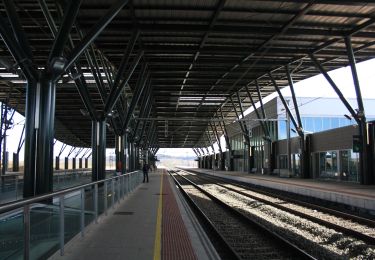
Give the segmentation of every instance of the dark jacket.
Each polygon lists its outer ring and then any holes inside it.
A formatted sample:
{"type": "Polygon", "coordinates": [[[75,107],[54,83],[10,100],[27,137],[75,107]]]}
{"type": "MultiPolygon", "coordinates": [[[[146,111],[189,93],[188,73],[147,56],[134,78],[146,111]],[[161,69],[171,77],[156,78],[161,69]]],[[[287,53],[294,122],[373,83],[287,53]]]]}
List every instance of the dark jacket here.
{"type": "Polygon", "coordinates": [[[148,172],[150,167],[149,166],[148,164],[144,164],[143,169],[142,168],[143,172],[147,173],[148,172]]]}

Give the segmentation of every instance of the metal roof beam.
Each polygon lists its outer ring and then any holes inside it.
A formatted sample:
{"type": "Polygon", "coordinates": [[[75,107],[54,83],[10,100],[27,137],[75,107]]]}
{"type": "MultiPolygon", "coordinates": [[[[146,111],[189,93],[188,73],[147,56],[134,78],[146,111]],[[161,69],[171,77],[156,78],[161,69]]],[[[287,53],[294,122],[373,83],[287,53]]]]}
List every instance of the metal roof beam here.
{"type": "Polygon", "coordinates": [[[128,0],[119,0],[112,6],[110,10],[108,10],[106,14],[95,24],[83,39],[72,51],[68,57],[67,59],[67,63],[64,67],[65,71],[69,69],[84,51],[97,37],[115,17],[122,9],[128,2],[128,0]]]}

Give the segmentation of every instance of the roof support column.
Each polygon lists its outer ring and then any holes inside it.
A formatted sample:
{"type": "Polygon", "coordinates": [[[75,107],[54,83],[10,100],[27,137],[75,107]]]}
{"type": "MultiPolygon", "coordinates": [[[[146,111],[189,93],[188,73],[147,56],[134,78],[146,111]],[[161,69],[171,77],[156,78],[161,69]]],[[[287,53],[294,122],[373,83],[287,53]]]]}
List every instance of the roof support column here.
{"type": "Polygon", "coordinates": [[[92,181],[96,181],[105,179],[105,164],[106,142],[106,121],[104,118],[96,121],[92,121],[92,181]]]}
{"type": "Polygon", "coordinates": [[[25,125],[24,124],[23,129],[20,138],[18,146],[16,153],[13,153],[13,172],[18,172],[19,170],[19,154],[22,147],[24,143],[24,139],[23,137],[25,129],[25,125]]]}
{"type": "MultiPolygon", "coordinates": [[[[260,104],[260,106],[262,114],[263,119],[266,119],[266,115],[263,102],[259,84],[258,85],[258,80],[256,79],[255,81],[258,97],[260,104]]],[[[266,120],[264,123],[268,131],[269,134],[269,128],[268,123],[266,120]]],[[[254,108],[255,110],[255,105],[254,108]]]]}
{"type": "Polygon", "coordinates": [[[143,64],[143,66],[141,70],[141,72],[138,78],[134,95],[133,95],[127,114],[122,128],[124,132],[128,126],[129,123],[134,110],[144,90],[148,80],[148,76],[146,72],[147,70],[147,65],[145,64],[143,64]]]}
{"type": "Polygon", "coordinates": [[[329,76],[327,72],[319,62],[314,56],[313,54],[309,54],[310,58],[329,83],[339,97],[342,102],[356,121],[359,127],[359,134],[361,137],[362,148],[360,152],[360,180],[361,184],[366,184],[370,182],[369,175],[367,168],[367,134],[368,130],[367,129],[366,120],[364,112],[361,108],[363,109],[362,99],[359,86],[358,78],[355,67],[355,61],[353,51],[351,45],[350,40],[346,40],[348,56],[350,64],[352,69],[353,79],[356,90],[359,109],[358,115],[346,99],[331,77],[329,76]]]}
{"type": "Polygon", "coordinates": [[[130,142],[129,145],[130,152],[129,161],[129,167],[130,171],[134,171],[135,169],[135,147],[134,142],[130,142]]]}
{"type": "Polygon", "coordinates": [[[128,164],[127,166],[130,173],[132,170],[132,144],[130,140],[127,144],[128,152],[128,164]]]}
{"type": "Polygon", "coordinates": [[[353,81],[356,93],[358,108],[357,116],[356,116],[359,128],[359,133],[361,140],[362,145],[359,154],[360,178],[360,183],[367,185],[372,184],[373,180],[372,179],[371,171],[369,169],[369,148],[368,131],[364,107],[361,92],[359,81],[356,68],[356,63],[354,53],[352,47],[351,41],[351,37],[345,37],[345,41],[349,62],[351,69],[353,81]]]}
{"type": "Polygon", "coordinates": [[[125,150],[126,134],[122,135],[115,135],[115,146],[116,164],[116,172],[123,174],[125,173],[124,168],[126,166],[125,157],[125,150]]]}
{"type": "MultiPolygon", "coordinates": [[[[295,119],[293,114],[291,112],[289,105],[282,94],[280,89],[278,85],[273,77],[271,73],[268,73],[269,76],[274,86],[274,87],[278,94],[280,98],[287,113],[288,121],[287,123],[289,124],[289,120],[291,120],[295,129],[299,130],[299,127],[295,119]]],[[[288,167],[290,170],[291,160],[290,150],[288,148],[288,167]]],[[[303,178],[307,178],[307,172],[301,171],[300,177],[303,178]]],[[[287,130],[288,132],[288,146],[289,148],[290,137],[289,139],[290,131],[290,127],[289,125],[287,130]]],[[[300,157],[300,160],[304,159],[300,157]]],[[[301,154],[303,153],[301,150],[301,154]]]]}
{"type": "MultiPolygon", "coordinates": [[[[288,64],[286,67],[286,72],[288,81],[292,96],[293,104],[297,118],[298,123],[298,127],[296,129],[298,134],[300,138],[300,147],[301,151],[300,155],[301,175],[301,177],[308,178],[310,175],[310,165],[309,160],[310,156],[308,151],[306,150],[307,146],[305,145],[306,141],[301,118],[298,106],[294,89],[294,85],[292,77],[290,73],[289,66],[288,64]]],[[[288,136],[290,136],[290,132],[288,132],[288,136]]],[[[288,164],[290,164],[290,160],[289,159],[288,164]]],[[[288,145],[290,145],[289,142],[288,145]]],[[[288,151],[290,151],[289,148],[288,151]]],[[[288,155],[289,157],[289,152],[288,155]]]]}
{"type": "MultiPolygon", "coordinates": [[[[242,128],[243,134],[245,138],[246,154],[246,156],[244,156],[244,165],[247,165],[246,169],[247,173],[251,174],[250,162],[251,162],[250,158],[251,150],[250,143],[249,132],[247,127],[246,122],[242,122],[243,127],[242,128]]],[[[236,94],[239,104],[241,114],[243,119],[245,118],[242,105],[241,99],[239,95],[239,92],[236,92],[236,94]]],[[[236,115],[238,120],[240,120],[238,115],[236,111],[236,115]]],[[[241,121],[238,122],[241,124],[241,121]]],[[[235,110],[237,109],[234,107],[235,110]]],[[[233,102],[232,103],[234,106],[233,102]]]]}
{"type": "Polygon", "coordinates": [[[226,126],[224,122],[224,116],[222,112],[222,110],[220,107],[220,116],[223,121],[221,126],[220,120],[219,123],[222,128],[223,132],[224,132],[224,136],[226,143],[227,154],[226,163],[227,169],[225,170],[232,171],[234,170],[233,159],[233,152],[231,146],[229,137],[228,132],[226,126]]]}
{"type": "Polygon", "coordinates": [[[41,77],[36,80],[29,80],[28,83],[26,98],[25,141],[25,163],[24,186],[24,197],[28,197],[53,191],[53,152],[54,130],[55,106],[56,82],[52,80],[50,76],[45,73],[41,73],[41,77]]]}
{"type": "Polygon", "coordinates": [[[357,116],[356,112],[354,110],[347,100],[346,99],[338,87],[333,80],[329,75],[327,72],[315,57],[313,54],[309,54],[310,58],[313,62],[316,67],[320,72],[326,79],[331,86],[339,97],[342,102],[348,110],[353,118],[356,119],[356,120],[358,124],[357,116]]]}
{"type": "Polygon", "coordinates": [[[126,156],[127,157],[126,149],[128,140],[127,139],[127,133],[126,133],[121,136],[120,149],[121,151],[120,156],[121,166],[122,164],[121,170],[121,174],[125,174],[126,173],[126,169],[127,165],[126,164],[127,160],[126,156]]]}
{"type": "MultiPolygon", "coordinates": [[[[266,121],[262,121],[262,119],[266,119],[266,117],[263,104],[259,85],[256,79],[256,81],[255,81],[261,107],[260,105],[260,107],[262,112],[262,118],[260,115],[258,110],[255,105],[255,103],[247,85],[245,85],[245,88],[248,96],[253,107],[257,117],[260,121],[259,122],[263,131],[265,138],[263,139],[266,143],[265,155],[266,167],[270,173],[272,170],[271,164],[272,160],[272,145],[271,141],[272,141],[270,136],[268,124],[266,121]]],[[[250,173],[253,167],[252,152],[250,144],[250,139],[249,141],[249,147],[248,154],[249,162],[248,160],[249,166],[250,173]]]]}
{"type": "Polygon", "coordinates": [[[213,152],[213,154],[211,158],[211,167],[214,171],[215,169],[215,151],[214,147],[213,142],[210,135],[208,131],[206,132],[207,138],[207,139],[210,145],[213,152]]]}

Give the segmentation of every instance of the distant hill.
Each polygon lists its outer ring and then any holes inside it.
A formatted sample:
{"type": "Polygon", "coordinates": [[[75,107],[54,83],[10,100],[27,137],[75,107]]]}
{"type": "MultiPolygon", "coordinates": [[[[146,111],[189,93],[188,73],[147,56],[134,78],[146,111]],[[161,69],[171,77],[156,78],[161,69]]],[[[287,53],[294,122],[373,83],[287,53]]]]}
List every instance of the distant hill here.
{"type": "Polygon", "coordinates": [[[179,166],[193,167],[197,167],[197,162],[195,161],[196,157],[194,156],[188,156],[180,155],[174,156],[163,154],[159,154],[157,155],[158,161],[159,159],[158,165],[162,165],[168,168],[171,168],[179,166]]]}
{"type": "Polygon", "coordinates": [[[174,156],[163,154],[158,154],[157,157],[159,160],[164,159],[169,159],[167,160],[173,159],[186,160],[190,160],[194,161],[196,158],[196,156],[186,156],[182,155],[174,156]]]}

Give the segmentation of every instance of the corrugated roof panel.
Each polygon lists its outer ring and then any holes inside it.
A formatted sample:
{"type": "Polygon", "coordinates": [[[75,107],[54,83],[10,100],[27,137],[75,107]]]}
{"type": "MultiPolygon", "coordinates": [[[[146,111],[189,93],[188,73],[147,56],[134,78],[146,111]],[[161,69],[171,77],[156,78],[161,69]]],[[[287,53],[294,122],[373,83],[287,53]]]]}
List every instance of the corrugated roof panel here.
{"type": "Polygon", "coordinates": [[[162,7],[165,6],[169,6],[174,8],[178,8],[180,6],[190,6],[199,9],[199,7],[214,7],[218,1],[214,0],[134,0],[134,5],[154,6],[158,6],[162,7]]]}
{"type": "Polygon", "coordinates": [[[247,23],[254,22],[257,24],[276,24],[282,22],[280,23],[287,21],[292,18],[292,15],[284,14],[265,13],[247,12],[234,12],[224,11],[220,13],[219,18],[219,22],[229,20],[229,22],[231,21],[242,22],[247,23]]]}

